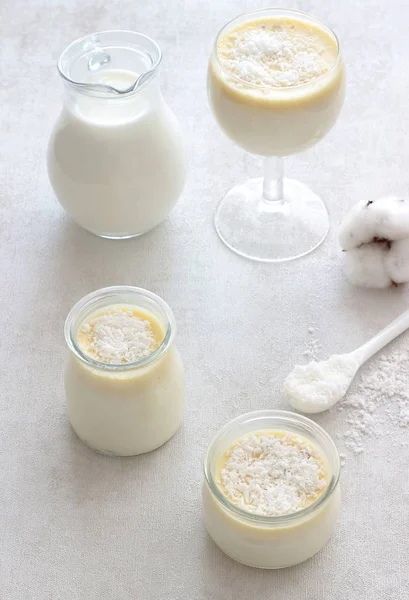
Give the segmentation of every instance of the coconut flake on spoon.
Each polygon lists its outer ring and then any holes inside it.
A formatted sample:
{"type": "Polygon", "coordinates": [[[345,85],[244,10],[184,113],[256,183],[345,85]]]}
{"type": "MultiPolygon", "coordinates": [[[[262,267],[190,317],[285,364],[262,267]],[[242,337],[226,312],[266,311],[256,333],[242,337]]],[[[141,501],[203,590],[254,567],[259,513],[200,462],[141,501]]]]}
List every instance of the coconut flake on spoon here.
{"type": "Polygon", "coordinates": [[[358,370],[365,362],[409,327],[409,310],[406,311],[369,341],[351,353],[331,356],[328,360],[320,362],[314,361],[306,365],[296,365],[284,382],[284,392],[291,405],[299,411],[312,414],[322,412],[332,407],[344,397],[358,370]]]}
{"type": "Polygon", "coordinates": [[[333,355],[327,361],[319,362],[314,361],[306,365],[296,365],[284,382],[284,391],[292,406],[299,411],[306,413],[317,413],[329,409],[344,397],[360,365],[353,355],[333,355]]]}

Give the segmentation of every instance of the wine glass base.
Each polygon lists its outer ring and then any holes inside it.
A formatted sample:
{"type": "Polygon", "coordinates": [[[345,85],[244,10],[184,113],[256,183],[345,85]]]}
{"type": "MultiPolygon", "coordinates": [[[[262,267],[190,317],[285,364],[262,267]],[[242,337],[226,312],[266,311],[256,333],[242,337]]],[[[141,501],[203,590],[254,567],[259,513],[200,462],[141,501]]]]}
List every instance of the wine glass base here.
{"type": "Polygon", "coordinates": [[[221,239],[233,252],[252,260],[266,262],[282,262],[292,260],[308,254],[318,247],[325,239],[329,230],[329,217],[327,209],[323,201],[307,187],[299,182],[291,179],[283,179],[284,202],[266,202],[263,198],[263,178],[256,178],[231,189],[219,204],[215,217],[215,227],[221,239]]]}

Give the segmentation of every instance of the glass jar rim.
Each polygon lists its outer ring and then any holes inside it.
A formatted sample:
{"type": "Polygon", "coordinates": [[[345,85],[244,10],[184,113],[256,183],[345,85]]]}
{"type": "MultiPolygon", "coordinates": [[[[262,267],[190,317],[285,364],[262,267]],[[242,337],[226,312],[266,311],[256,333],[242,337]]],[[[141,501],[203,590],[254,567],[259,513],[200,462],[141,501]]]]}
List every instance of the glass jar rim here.
{"type": "MultiPolygon", "coordinates": [[[[126,97],[140,91],[152,78],[157,72],[163,57],[161,49],[154,39],[144,34],[130,30],[105,30],[92,33],[78,38],[65,47],[61,53],[57,63],[58,73],[64,81],[79,90],[85,93],[92,88],[95,94],[100,88],[100,97],[113,99],[126,97]],[[94,37],[128,36],[140,41],[150,44],[156,53],[156,57],[152,58],[151,53],[146,52],[151,62],[150,68],[138,77],[134,89],[122,91],[105,84],[89,83],[77,81],[71,78],[63,64],[68,55],[78,46],[84,45],[87,41],[91,42],[94,37]],[[108,94],[109,89],[116,94],[108,94]]],[[[79,57],[78,53],[72,60],[79,57]]]]}
{"type": "MultiPolygon", "coordinates": [[[[298,520],[311,515],[330,498],[337,487],[340,475],[340,461],[338,451],[330,435],[318,424],[303,415],[290,411],[271,409],[263,409],[242,414],[231,420],[218,431],[211,441],[206,452],[204,460],[204,472],[205,480],[215,498],[224,508],[238,516],[245,521],[249,521],[255,525],[282,526],[291,524],[298,520]],[[297,423],[314,436],[318,434],[327,444],[335,461],[335,468],[327,487],[322,495],[314,502],[308,506],[295,512],[283,515],[273,516],[268,516],[251,513],[242,509],[228,500],[226,496],[222,493],[215,480],[210,465],[210,455],[213,448],[221,436],[241,423],[262,417],[279,419],[297,423]]],[[[326,449],[319,445],[328,461],[326,449]]]]}
{"type": "Polygon", "coordinates": [[[326,78],[337,68],[341,58],[340,44],[337,36],[330,26],[320,19],[309,13],[293,9],[289,9],[282,7],[274,7],[261,9],[240,14],[229,21],[221,28],[216,37],[214,45],[213,53],[220,68],[232,79],[252,89],[265,90],[269,90],[280,93],[288,92],[288,90],[298,90],[317,83],[326,78]],[[336,43],[337,49],[337,55],[328,71],[324,73],[317,78],[311,81],[296,85],[287,87],[277,86],[270,86],[255,84],[248,82],[226,69],[220,60],[217,48],[219,40],[221,36],[229,26],[233,25],[236,21],[245,17],[256,17],[262,13],[266,12],[277,13],[282,13],[282,17],[287,15],[307,19],[321,26],[332,35],[336,43]]]}
{"type": "Polygon", "coordinates": [[[160,359],[170,349],[176,334],[176,322],[172,311],[168,304],[158,295],[146,289],[132,286],[121,285],[102,288],[88,294],[82,298],[72,307],[65,320],[64,333],[67,345],[77,358],[87,365],[99,370],[115,372],[127,371],[146,367],[160,359]],[[164,318],[166,328],[164,338],[158,347],[151,354],[136,361],[128,363],[107,363],[96,360],[82,351],[77,342],[74,327],[84,313],[91,308],[88,314],[92,314],[92,307],[103,308],[103,305],[96,307],[100,300],[107,299],[106,306],[121,303],[108,300],[122,293],[130,293],[146,299],[159,310],[164,318]]]}

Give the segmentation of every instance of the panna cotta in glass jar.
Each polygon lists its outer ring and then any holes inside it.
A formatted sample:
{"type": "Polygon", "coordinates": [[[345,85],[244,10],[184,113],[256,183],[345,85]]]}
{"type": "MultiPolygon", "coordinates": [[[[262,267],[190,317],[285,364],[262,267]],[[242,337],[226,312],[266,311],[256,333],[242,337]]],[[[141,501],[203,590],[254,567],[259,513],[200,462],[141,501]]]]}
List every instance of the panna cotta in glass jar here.
{"type": "Polygon", "coordinates": [[[102,289],[87,295],[75,305],[67,317],[65,325],[65,337],[69,349],[64,380],[69,420],[75,432],[91,448],[105,454],[124,456],[136,455],[154,450],[172,437],[182,422],[185,402],[185,387],[184,368],[179,352],[174,346],[175,322],[171,309],[160,297],[144,289],[127,286],[116,286],[102,289]]]}
{"type": "Polygon", "coordinates": [[[180,125],[161,93],[158,76],[162,59],[161,50],[154,40],[140,33],[129,31],[107,31],[92,34],[75,41],[64,50],[58,62],[58,70],[64,84],[65,94],[63,109],[54,127],[48,146],[48,173],[51,184],[60,203],[71,218],[88,231],[103,237],[117,239],[138,236],[150,230],[166,218],[176,203],[183,189],[186,177],[186,157],[180,125]]]}
{"type": "Polygon", "coordinates": [[[205,480],[203,490],[204,520],[208,533],[221,550],[235,560],[250,566],[271,569],[293,566],[310,558],[324,546],[333,533],[340,506],[339,474],[340,468],[338,453],[330,436],[318,425],[306,417],[286,411],[265,410],[245,414],[228,423],[217,435],[210,445],[205,460],[205,480]]]}

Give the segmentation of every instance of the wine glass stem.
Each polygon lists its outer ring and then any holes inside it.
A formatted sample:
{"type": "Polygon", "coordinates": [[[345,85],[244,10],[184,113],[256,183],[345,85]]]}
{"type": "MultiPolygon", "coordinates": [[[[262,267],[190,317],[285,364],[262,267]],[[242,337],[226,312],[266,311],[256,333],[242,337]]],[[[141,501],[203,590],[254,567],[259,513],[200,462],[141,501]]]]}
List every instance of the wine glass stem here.
{"type": "Polygon", "coordinates": [[[276,205],[284,202],[283,187],[283,157],[266,157],[264,161],[263,199],[270,205],[276,205]]]}

